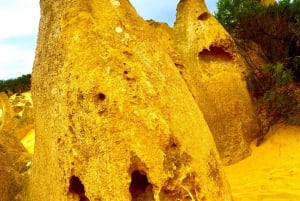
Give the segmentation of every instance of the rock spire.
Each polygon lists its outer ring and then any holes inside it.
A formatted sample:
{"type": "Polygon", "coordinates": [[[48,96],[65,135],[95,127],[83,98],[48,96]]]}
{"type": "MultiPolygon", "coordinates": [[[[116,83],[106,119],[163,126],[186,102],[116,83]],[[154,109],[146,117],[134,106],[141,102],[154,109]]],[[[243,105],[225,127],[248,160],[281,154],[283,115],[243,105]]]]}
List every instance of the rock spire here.
{"type": "Polygon", "coordinates": [[[212,133],[222,160],[224,164],[230,164],[244,158],[250,154],[249,141],[253,139],[258,131],[258,127],[256,118],[254,114],[250,97],[246,87],[244,76],[246,68],[235,46],[234,42],[230,36],[225,30],[208,11],[204,1],[194,0],[181,0],[177,8],[177,15],[174,29],[177,48],[181,61],[176,63],[190,90],[202,111],[212,133]]]}
{"type": "Polygon", "coordinates": [[[32,92],[35,112],[36,138],[32,172],[31,191],[32,201],[43,201],[47,200],[66,201],[84,200],[97,201],[127,201],[148,200],[163,201],[188,200],[230,201],[231,197],[229,187],[224,176],[213,139],[202,114],[172,60],[159,43],[155,42],[153,29],[137,15],[133,8],[127,0],[63,0],[59,1],[41,0],[41,16],[38,43],[32,78],[32,92]]]}

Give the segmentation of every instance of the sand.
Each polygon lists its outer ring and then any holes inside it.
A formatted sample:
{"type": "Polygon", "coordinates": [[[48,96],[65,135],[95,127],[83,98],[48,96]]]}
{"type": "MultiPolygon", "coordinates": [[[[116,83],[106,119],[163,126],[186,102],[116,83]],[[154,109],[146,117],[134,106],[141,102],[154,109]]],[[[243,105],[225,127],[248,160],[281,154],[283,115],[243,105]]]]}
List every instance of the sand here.
{"type": "Polygon", "coordinates": [[[231,187],[234,201],[300,201],[300,127],[279,124],[272,127],[263,144],[258,147],[255,146],[256,141],[251,144],[252,151],[252,155],[244,160],[230,166],[224,167],[231,187]]]}
{"type": "MultiPolygon", "coordinates": [[[[251,156],[233,165],[224,167],[228,179],[231,186],[234,201],[300,201],[300,127],[279,124],[272,127],[265,140],[259,147],[255,146],[256,142],[255,141],[251,144],[252,152],[251,156]]],[[[22,140],[22,142],[29,152],[33,154],[34,148],[34,130],[31,130],[22,140]]]]}

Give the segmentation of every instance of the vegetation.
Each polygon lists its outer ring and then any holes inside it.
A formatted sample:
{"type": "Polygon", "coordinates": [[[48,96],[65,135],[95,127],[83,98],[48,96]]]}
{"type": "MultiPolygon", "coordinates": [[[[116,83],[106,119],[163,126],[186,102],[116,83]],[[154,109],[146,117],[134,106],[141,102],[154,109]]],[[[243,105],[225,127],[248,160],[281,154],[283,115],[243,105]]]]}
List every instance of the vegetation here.
{"type": "Polygon", "coordinates": [[[22,76],[15,79],[4,80],[0,80],[0,92],[4,92],[17,93],[21,93],[27,91],[29,91],[31,87],[31,74],[26,74],[28,75],[22,75],[22,76]]]}
{"type": "Polygon", "coordinates": [[[240,49],[246,51],[245,44],[253,43],[258,44],[261,48],[261,52],[257,52],[257,55],[262,55],[268,65],[263,66],[259,66],[245,58],[248,64],[249,70],[249,74],[247,78],[249,89],[253,99],[257,105],[258,113],[264,113],[268,114],[268,123],[263,127],[268,127],[279,119],[289,123],[300,124],[300,96],[299,92],[300,74],[300,0],[281,0],[274,4],[267,7],[260,4],[255,0],[219,0],[217,4],[217,11],[214,15],[233,37],[240,49]]]}
{"type": "Polygon", "coordinates": [[[300,124],[300,106],[299,101],[300,97],[297,91],[297,85],[294,80],[293,73],[290,69],[285,68],[282,63],[279,63],[275,65],[268,64],[263,67],[259,73],[257,70],[255,74],[253,70],[251,70],[248,76],[248,87],[250,91],[260,113],[263,111],[268,115],[267,123],[264,126],[268,128],[272,124],[278,121],[278,120],[282,120],[287,123],[300,124]]]}
{"type": "Polygon", "coordinates": [[[255,1],[253,0],[219,0],[217,3],[217,11],[215,14],[215,16],[224,27],[229,31],[231,31],[241,21],[241,19],[247,18],[260,12],[262,8],[262,6],[255,1]]]}

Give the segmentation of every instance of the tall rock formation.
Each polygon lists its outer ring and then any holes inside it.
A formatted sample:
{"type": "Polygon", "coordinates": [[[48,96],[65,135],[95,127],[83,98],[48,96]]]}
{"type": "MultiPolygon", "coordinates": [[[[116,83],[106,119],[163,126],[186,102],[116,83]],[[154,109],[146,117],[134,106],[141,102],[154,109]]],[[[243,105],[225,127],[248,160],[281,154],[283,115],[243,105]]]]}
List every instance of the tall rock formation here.
{"type": "Polygon", "coordinates": [[[127,201],[148,200],[163,201],[188,200],[231,201],[230,190],[222,172],[217,152],[211,134],[202,114],[170,57],[152,37],[155,33],[138,15],[127,0],[63,0],[59,1],[41,0],[41,17],[37,49],[32,78],[32,90],[35,113],[36,134],[35,151],[33,163],[31,189],[32,201],[54,200],[59,201],[127,201]]]}
{"type": "Polygon", "coordinates": [[[189,88],[197,102],[211,130],[223,163],[228,164],[235,162],[249,155],[250,154],[249,141],[254,138],[258,131],[257,123],[252,106],[251,100],[246,87],[246,83],[243,79],[243,74],[246,69],[237,51],[233,41],[230,36],[211,14],[208,12],[204,1],[196,0],[181,0],[177,8],[177,17],[174,28],[177,45],[177,49],[181,57],[181,63],[175,62],[180,70],[189,88]]]}

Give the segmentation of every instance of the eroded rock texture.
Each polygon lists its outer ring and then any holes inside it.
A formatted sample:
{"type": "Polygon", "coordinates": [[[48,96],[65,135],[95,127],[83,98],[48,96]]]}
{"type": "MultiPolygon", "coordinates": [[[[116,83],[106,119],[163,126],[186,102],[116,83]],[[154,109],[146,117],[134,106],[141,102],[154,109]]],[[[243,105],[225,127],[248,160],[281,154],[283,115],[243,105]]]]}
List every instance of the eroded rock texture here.
{"type": "MultiPolygon", "coordinates": [[[[23,138],[32,128],[33,130],[33,109],[31,101],[24,94],[16,95],[16,94],[9,97],[8,97],[6,93],[2,92],[0,94],[0,130],[3,132],[9,133],[14,136],[16,136],[19,140],[23,138]]],[[[27,91],[26,95],[30,94],[27,91]]]]}
{"type": "Polygon", "coordinates": [[[13,128],[13,124],[11,120],[13,118],[14,114],[14,113],[11,106],[9,102],[9,99],[6,93],[5,92],[1,92],[0,95],[0,130],[4,130],[7,131],[13,128]]]}
{"type": "Polygon", "coordinates": [[[41,17],[38,43],[32,78],[32,89],[36,122],[36,142],[31,185],[32,201],[54,200],[59,201],[101,201],[155,200],[160,201],[189,200],[230,201],[231,197],[229,188],[220,167],[218,155],[209,129],[198,107],[170,57],[154,39],[155,32],[138,16],[127,0],[63,0],[59,1],[41,0],[41,17]]]}
{"type": "Polygon", "coordinates": [[[0,201],[29,201],[28,191],[29,177],[29,170],[31,163],[31,155],[27,153],[25,149],[21,143],[17,139],[17,138],[6,132],[0,131],[0,159],[1,157],[0,164],[0,201]]]}
{"type": "Polygon", "coordinates": [[[202,111],[212,133],[222,160],[224,164],[229,164],[244,158],[250,154],[249,141],[254,138],[258,131],[257,121],[254,114],[250,97],[246,87],[246,83],[243,79],[243,74],[246,69],[237,51],[233,41],[230,36],[208,11],[203,1],[195,0],[181,0],[177,8],[177,17],[174,28],[177,47],[181,60],[175,62],[191,91],[199,106],[202,111]]]}
{"type": "Polygon", "coordinates": [[[28,193],[29,176],[30,172],[31,160],[31,156],[26,150],[19,140],[17,135],[24,131],[24,125],[30,120],[31,124],[33,124],[33,120],[29,117],[28,110],[25,112],[24,117],[26,121],[21,117],[24,115],[18,116],[16,109],[18,107],[10,100],[6,93],[2,92],[0,94],[0,163],[0,201],[28,201],[29,198],[28,193]]]}

